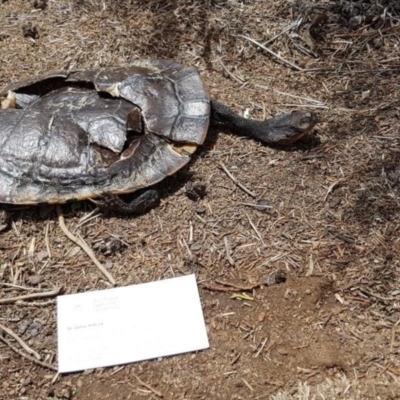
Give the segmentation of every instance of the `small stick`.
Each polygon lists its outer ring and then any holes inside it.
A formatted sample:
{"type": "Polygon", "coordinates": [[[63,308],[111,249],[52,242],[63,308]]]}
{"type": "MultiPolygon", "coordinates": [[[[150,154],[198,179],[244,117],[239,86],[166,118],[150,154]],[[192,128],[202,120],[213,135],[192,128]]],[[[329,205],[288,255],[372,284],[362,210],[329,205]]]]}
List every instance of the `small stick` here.
{"type": "Polygon", "coordinates": [[[125,368],[125,366],[122,366],[113,371],[110,375],[112,376],[116,374],[121,371],[121,370],[125,368]]]}
{"type": "Polygon", "coordinates": [[[216,283],[221,285],[228,286],[244,291],[250,291],[258,287],[263,286],[263,282],[259,282],[255,284],[249,285],[244,286],[231,283],[220,280],[215,280],[216,283]]]}
{"type": "Polygon", "coordinates": [[[189,243],[193,243],[193,224],[191,220],[189,223],[189,237],[188,239],[189,243]]]}
{"type": "Polygon", "coordinates": [[[383,301],[394,301],[398,299],[395,297],[388,297],[382,296],[378,294],[372,292],[368,290],[363,288],[359,288],[359,291],[367,295],[383,301]]]}
{"type": "Polygon", "coordinates": [[[46,249],[48,254],[48,258],[51,259],[52,256],[51,251],[49,240],[48,234],[49,232],[49,221],[46,225],[45,230],[45,241],[46,249]]]}
{"type": "Polygon", "coordinates": [[[224,244],[225,246],[227,259],[230,265],[233,266],[236,264],[231,256],[230,246],[228,241],[227,236],[224,236],[224,244]]]}
{"type": "Polygon", "coordinates": [[[247,387],[248,387],[250,391],[254,392],[254,390],[250,384],[244,379],[242,379],[242,380],[247,387]]]}
{"type": "Polygon", "coordinates": [[[100,215],[101,214],[96,214],[99,210],[100,209],[96,208],[93,210],[88,214],[87,214],[79,220],[77,226],[76,224],[75,230],[86,223],[87,223],[92,220],[99,217],[100,215]]]}
{"type": "Polygon", "coordinates": [[[236,81],[241,84],[245,83],[245,81],[244,80],[237,77],[232,74],[224,64],[220,58],[219,60],[223,68],[228,74],[230,76],[236,81]]]}
{"type": "Polygon", "coordinates": [[[123,240],[117,235],[113,234],[110,234],[110,236],[115,238],[117,240],[123,244],[128,247],[130,246],[130,244],[123,240]]]}
{"type": "Polygon", "coordinates": [[[263,43],[264,46],[274,41],[282,35],[286,33],[292,29],[295,28],[299,27],[302,21],[302,18],[300,18],[294,22],[290,24],[279,33],[273,37],[269,39],[263,43]]]}
{"type": "Polygon", "coordinates": [[[303,160],[313,159],[320,158],[324,158],[325,156],[325,155],[321,153],[319,154],[314,154],[306,156],[304,156],[298,159],[298,160],[302,161],[303,160]]]}
{"type": "Polygon", "coordinates": [[[199,283],[206,289],[215,291],[228,292],[249,291],[251,291],[256,288],[264,285],[263,282],[259,282],[255,284],[248,286],[242,286],[229,283],[216,280],[215,282],[219,285],[215,285],[212,283],[205,282],[199,283]]]}
{"type": "Polygon", "coordinates": [[[264,246],[265,246],[265,243],[260,233],[255,225],[251,220],[249,216],[246,213],[247,219],[248,217],[249,222],[259,239],[264,246]]]}
{"type": "Polygon", "coordinates": [[[333,190],[340,182],[339,180],[337,181],[336,181],[328,187],[327,193],[326,194],[323,200],[323,202],[325,202],[330,194],[333,190]]]}
{"type": "Polygon", "coordinates": [[[182,237],[183,246],[181,247],[185,247],[187,251],[190,258],[191,260],[193,257],[193,255],[184,237],[182,237]]]}
{"type": "Polygon", "coordinates": [[[64,216],[63,216],[61,207],[57,204],[57,212],[59,219],[59,223],[60,227],[64,233],[69,239],[83,249],[84,251],[114,287],[116,283],[112,276],[103,266],[97,259],[95,255],[83,239],[84,238],[74,236],[68,229],[65,224],[64,216]]]}
{"type": "Polygon", "coordinates": [[[307,97],[300,96],[289,93],[276,90],[275,91],[276,93],[298,99],[305,100],[305,101],[314,103],[314,105],[323,106],[325,106],[325,104],[318,100],[317,100],[307,97]]]}
{"type": "Polygon", "coordinates": [[[37,298],[53,297],[58,295],[61,291],[63,287],[59,287],[49,292],[34,293],[10,298],[0,299],[0,305],[3,304],[8,304],[16,302],[20,300],[27,300],[37,298]]]}
{"type": "Polygon", "coordinates": [[[55,304],[55,299],[50,299],[52,300],[37,302],[39,301],[31,301],[28,303],[24,303],[21,301],[17,301],[17,304],[21,306],[29,306],[40,307],[44,307],[55,304]]]}
{"type": "Polygon", "coordinates": [[[159,391],[154,388],[150,385],[146,383],[139,378],[139,376],[134,373],[131,374],[137,379],[137,380],[140,384],[151,391],[157,396],[161,398],[163,398],[163,394],[159,391]]]}
{"type": "Polygon", "coordinates": [[[230,179],[240,188],[249,195],[254,198],[258,196],[257,195],[248,189],[235,178],[229,171],[223,162],[221,160],[220,165],[221,167],[230,179]]]}
{"type": "Polygon", "coordinates": [[[0,323],[0,330],[2,330],[15,339],[24,349],[24,350],[33,355],[39,360],[41,359],[41,356],[35,351],[28,346],[16,333],[9,328],[0,323]]]}
{"type": "Polygon", "coordinates": [[[25,287],[20,285],[3,282],[1,283],[0,284],[2,286],[12,288],[27,291],[35,291],[37,292],[42,290],[43,289],[35,288],[25,287]]]}
{"type": "Polygon", "coordinates": [[[267,336],[264,341],[262,343],[259,349],[255,355],[254,354],[254,358],[257,358],[260,354],[261,352],[264,348],[268,339],[267,336]]]}
{"type": "MultiPolygon", "coordinates": [[[[306,104],[307,108],[325,109],[329,109],[329,107],[324,105],[310,104],[306,104]]],[[[294,107],[301,108],[305,106],[302,104],[298,104],[284,103],[280,103],[282,107],[294,107]]]]}
{"type": "Polygon", "coordinates": [[[256,208],[261,211],[267,209],[272,208],[272,206],[269,206],[261,204],[245,203],[239,202],[238,204],[250,207],[252,207],[256,208]]]}
{"type": "Polygon", "coordinates": [[[1,336],[0,337],[0,341],[4,342],[7,345],[16,353],[25,358],[33,362],[34,363],[46,368],[50,369],[54,371],[57,371],[57,368],[49,364],[35,359],[35,358],[23,353],[23,352],[18,349],[11,344],[8,340],[1,336]]]}
{"type": "Polygon", "coordinates": [[[285,64],[299,71],[303,71],[304,73],[304,69],[291,62],[286,60],[282,57],[257,41],[251,38],[244,35],[238,34],[240,35],[233,35],[239,37],[240,37],[249,41],[258,46],[264,50],[271,55],[275,57],[281,61],[285,64]]]}

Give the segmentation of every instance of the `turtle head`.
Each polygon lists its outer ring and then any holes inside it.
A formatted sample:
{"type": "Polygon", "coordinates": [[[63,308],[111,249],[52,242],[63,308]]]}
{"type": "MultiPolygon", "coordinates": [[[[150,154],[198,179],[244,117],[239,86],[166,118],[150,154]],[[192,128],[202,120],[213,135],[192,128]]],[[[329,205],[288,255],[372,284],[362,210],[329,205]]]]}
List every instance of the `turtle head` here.
{"type": "Polygon", "coordinates": [[[228,107],[216,100],[212,100],[211,105],[211,113],[213,118],[217,123],[221,124],[231,132],[237,134],[254,138],[265,144],[274,145],[290,145],[308,134],[318,121],[317,116],[313,113],[305,111],[297,111],[290,113],[282,114],[267,120],[262,121],[243,118],[228,107]]]}
{"type": "Polygon", "coordinates": [[[264,143],[280,145],[290,145],[308,134],[319,120],[314,113],[302,111],[294,111],[296,112],[282,114],[270,119],[261,122],[260,127],[257,132],[253,132],[255,137],[264,143]]]}

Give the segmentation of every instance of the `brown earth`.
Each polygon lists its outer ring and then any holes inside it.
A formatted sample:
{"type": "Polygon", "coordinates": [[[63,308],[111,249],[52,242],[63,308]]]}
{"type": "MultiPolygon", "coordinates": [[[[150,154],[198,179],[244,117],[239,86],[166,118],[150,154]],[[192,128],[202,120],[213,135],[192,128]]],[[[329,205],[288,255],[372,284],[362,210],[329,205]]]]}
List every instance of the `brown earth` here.
{"type": "MultiPolygon", "coordinates": [[[[96,1],[82,0],[40,1],[4,0],[0,2],[0,85],[51,70],[127,64],[137,57],[165,57],[198,67],[212,95],[242,113],[247,110],[254,119],[303,108],[318,112],[321,121],[312,137],[288,150],[267,148],[251,140],[211,130],[208,139],[187,168],[163,182],[161,206],[138,218],[99,214],[80,223],[95,207],[88,202],[62,206],[67,227],[86,241],[120,286],[196,273],[211,345],[210,350],[128,365],[60,376],[46,366],[39,365],[4,329],[0,329],[0,399],[147,399],[274,399],[400,399],[400,242],[400,165],[400,78],[400,8],[396,1],[315,2],[271,1],[96,1]],[[190,200],[185,193],[186,183],[204,182],[208,194],[199,201],[190,200]],[[288,280],[261,288],[256,283],[281,270],[288,280]],[[255,195],[254,199],[235,185],[221,168],[220,162],[255,195]],[[272,55],[242,36],[255,39],[280,56],[272,55]],[[245,299],[242,295],[244,286],[254,286],[245,299]],[[261,202],[269,208],[254,207],[261,202]]],[[[56,367],[56,319],[54,298],[4,302],[8,298],[62,288],[66,294],[111,287],[86,254],[62,233],[55,209],[49,206],[17,208],[3,206],[10,219],[10,225],[0,235],[0,325],[12,330],[50,366],[56,367]]]]}

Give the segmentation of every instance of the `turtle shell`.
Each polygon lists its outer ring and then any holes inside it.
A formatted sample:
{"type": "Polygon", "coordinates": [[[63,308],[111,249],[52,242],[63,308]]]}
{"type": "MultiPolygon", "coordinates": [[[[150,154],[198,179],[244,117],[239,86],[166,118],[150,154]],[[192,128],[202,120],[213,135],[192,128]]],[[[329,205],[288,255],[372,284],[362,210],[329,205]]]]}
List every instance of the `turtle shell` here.
{"type": "Polygon", "coordinates": [[[0,96],[14,95],[17,107],[0,110],[0,202],[20,204],[57,203],[98,197],[107,192],[118,194],[133,192],[154,184],[174,173],[186,164],[197,147],[203,143],[207,133],[210,115],[210,100],[198,71],[194,68],[185,68],[176,62],[160,60],[137,60],[128,67],[112,68],[80,71],[58,72],[9,85],[0,92],[0,96]]]}

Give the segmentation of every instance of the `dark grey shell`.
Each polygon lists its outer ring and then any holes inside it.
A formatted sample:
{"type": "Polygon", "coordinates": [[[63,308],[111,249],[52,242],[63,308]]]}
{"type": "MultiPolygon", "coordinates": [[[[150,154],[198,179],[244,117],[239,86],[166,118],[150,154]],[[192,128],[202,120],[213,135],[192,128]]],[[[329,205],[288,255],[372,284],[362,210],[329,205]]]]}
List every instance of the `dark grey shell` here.
{"type": "Polygon", "coordinates": [[[17,107],[0,111],[0,202],[20,204],[55,203],[97,197],[106,192],[119,194],[132,192],[156,183],[180,169],[187,163],[198,145],[202,144],[207,134],[210,115],[210,100],[198,71],[194,68],[185,68],[175,62],[159,60],[138,60],[128,67],[66,72],[59,72],[10,85],[0,92],[0,97],[15,92],[17,107]]]}

